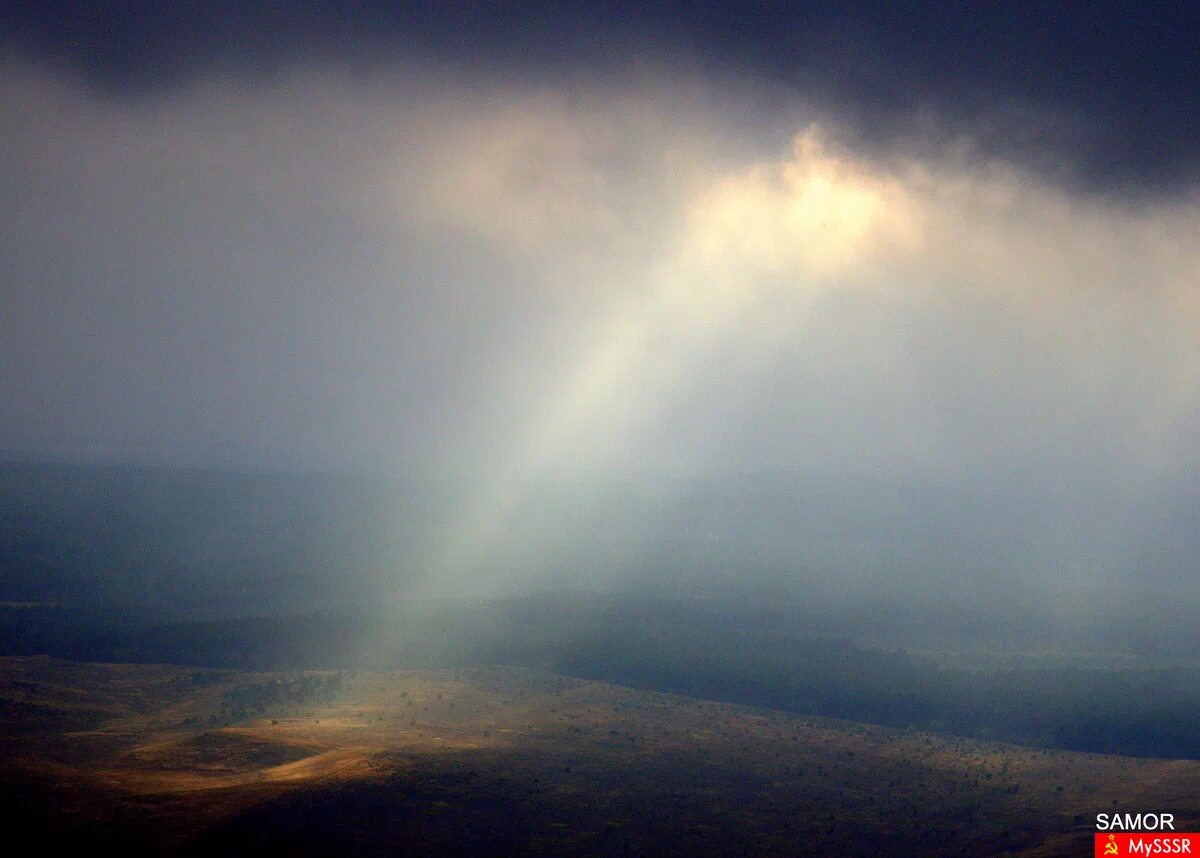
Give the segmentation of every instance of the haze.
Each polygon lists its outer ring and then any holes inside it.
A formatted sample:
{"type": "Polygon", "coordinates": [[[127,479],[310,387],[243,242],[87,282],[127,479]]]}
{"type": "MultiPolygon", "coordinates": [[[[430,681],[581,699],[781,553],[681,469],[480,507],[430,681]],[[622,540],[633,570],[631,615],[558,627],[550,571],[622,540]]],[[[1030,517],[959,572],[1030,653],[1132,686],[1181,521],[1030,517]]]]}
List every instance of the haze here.
{"type": "Polygon", "coordinates": [[[1087,52],[1044,59],[1045,88],[1023,81],[1007,53],[956,86],[971,51],[940,40],[931,47],[947,74],[871,21],[809,21],[815,47],[790,54],[761,19],[724,48],[702,24],[660,41],[655,16],[579,35],[580,15],[560,13],[581,47],[575,62],[548,22],[509,44],[497,10],[441,21],[394,40],[400,20],[377,10],[325,39],[318,22],[226,44],[220,12],[139,44],[137,23],[119,19],[104,51],[90,51],[31,17],[9,25],[0,62],[0,289],[0,445],[12,459],[344,475],[438,486],[419,500],[399,489],[353,530],[364,549],[352,568],[330,567],[334,585],[363,600],[582,588],[688,591],[726,598],[760,585],[797,601],[913,598],[931,614],[1035,611],[1085,626],[1100,609],[1169,607],[1186,637],[1197,624],[1193,571],[1200,371],[1200,214],[1194,189],[1194,120],[1144,97],[1180,58],[1173,41],[1124,94],[1110,87],[1087,52]]]}

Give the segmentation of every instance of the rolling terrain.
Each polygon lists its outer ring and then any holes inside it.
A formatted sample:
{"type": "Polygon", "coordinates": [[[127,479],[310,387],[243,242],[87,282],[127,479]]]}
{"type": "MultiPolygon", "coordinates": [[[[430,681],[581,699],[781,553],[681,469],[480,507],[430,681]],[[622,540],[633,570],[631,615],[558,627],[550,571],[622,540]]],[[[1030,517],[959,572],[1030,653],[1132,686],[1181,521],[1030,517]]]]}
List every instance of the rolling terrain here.
{"type": "Polygon", "coordinates": [[[259,673],[153,665],[79,663],[37,656],[0,659],[0,784],[5,828],[56,846],[119,847],[141,853],[216,854],[549,854],[611,852],[689,854],[1089,855],[1095,813],[1106,809],[1174,811],[1183,831],[1200,826],[1200,763],[1054,751],[905,731],[688,698],[517,668],[259,673]]]}

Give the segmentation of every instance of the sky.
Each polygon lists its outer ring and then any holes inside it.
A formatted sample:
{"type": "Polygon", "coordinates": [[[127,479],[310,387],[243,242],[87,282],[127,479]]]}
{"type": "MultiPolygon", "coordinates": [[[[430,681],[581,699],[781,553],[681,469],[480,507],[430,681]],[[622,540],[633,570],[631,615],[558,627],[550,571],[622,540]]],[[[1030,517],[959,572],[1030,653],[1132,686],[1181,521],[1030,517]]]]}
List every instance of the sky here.
{"type": "Polygon", "coordinates": [[[1200,365],[1196,276],[1200,266],[1197,14],[1180,5],[1030,4],[659,4],[354,4],[14,4],[0,19],[0,448],[11,454],[113,461],[447,475],[485,485],[480,509],[502,509],[517,484],[543,479],[812,471],[906,478],[1032,473],[1049,484],[1069,478],[1144,483],[1196,469],[1200,365]]]}

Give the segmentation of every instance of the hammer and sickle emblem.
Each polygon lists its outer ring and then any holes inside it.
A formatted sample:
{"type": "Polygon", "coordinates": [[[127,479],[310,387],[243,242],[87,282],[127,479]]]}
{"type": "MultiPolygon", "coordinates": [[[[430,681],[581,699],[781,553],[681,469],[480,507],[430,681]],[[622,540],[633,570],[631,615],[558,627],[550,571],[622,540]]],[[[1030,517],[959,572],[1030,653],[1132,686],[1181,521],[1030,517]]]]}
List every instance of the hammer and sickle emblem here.
{"type": "Polygon", "coordinates": [[[1104,855],[1119,855],[1119,848],[1115,840],[1115,835],[1110,834],[1104,851],[1104,855]]]}

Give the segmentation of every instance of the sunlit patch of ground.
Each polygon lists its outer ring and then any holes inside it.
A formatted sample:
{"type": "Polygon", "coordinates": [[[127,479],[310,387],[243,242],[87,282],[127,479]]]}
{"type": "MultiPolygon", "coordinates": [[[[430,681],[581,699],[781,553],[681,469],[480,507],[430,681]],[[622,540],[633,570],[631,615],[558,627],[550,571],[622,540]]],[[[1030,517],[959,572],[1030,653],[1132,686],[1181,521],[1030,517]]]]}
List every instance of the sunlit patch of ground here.
{"type": "Polygon", "coordinates": [[[1097,811],[1171,810],[1183,828],[1200,828],[1200,764],[1040,750],[803,717],[504,668],[347,673],[265,674],[158,666],[74,664],[42,658],[0,659],[0,745],[4,786],[46,796],[39,808],[47,824],[135,828],[159,846],[220,851],[239,839],[273,837],[275,847],[386,855],[399,846],[414,851],[606,851],[791,853],[799,842],[815,849],[872,854],[1086,854],[1097,811]],[[241,702],[267,687],[294,690],[248,710],[241,702]]]}

